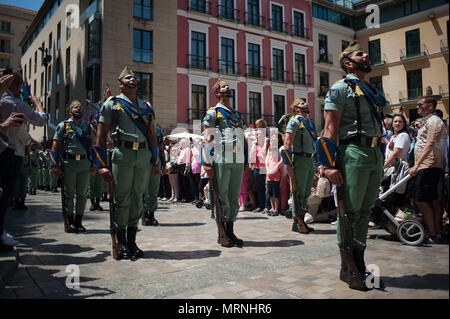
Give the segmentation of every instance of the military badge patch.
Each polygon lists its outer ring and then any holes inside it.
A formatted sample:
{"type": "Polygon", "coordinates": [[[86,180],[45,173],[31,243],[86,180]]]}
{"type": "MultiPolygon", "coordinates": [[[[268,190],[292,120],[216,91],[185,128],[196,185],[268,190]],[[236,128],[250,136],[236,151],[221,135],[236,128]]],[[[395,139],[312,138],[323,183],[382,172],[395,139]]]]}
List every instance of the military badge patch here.
{"type": "Polygon", "coordinates": [[[209,121],[211,119],[211,115],[210,114],[206,114],[205,118],[204,116],[204,121],[209,121]]]}
{"type": "Polygon", "coordinates": [[[330,89],[328,93],[328,97],[332,100],[336,99],[338,96],[338,90],[336,89],[330,89]]]}

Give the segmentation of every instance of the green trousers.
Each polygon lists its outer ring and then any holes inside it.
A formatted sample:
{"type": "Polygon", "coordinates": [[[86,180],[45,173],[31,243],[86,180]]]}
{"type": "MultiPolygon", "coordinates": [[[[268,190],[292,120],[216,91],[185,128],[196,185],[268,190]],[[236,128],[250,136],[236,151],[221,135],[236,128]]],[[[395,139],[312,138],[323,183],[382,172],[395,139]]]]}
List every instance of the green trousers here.
{"type": "Polygon", "coordinates": [[[103,184],[104,180],[98,172],[98,169],[96,173],[96,174],[90,176],[90,179],[88,191],[88,196],[92,201],[96,198],[101,198],[102,193],[103,189],[103,184]]]}
{"type": "Polygon", "coordinates": [[[217,179],[219,195],[219,200],[223,213],[225,221],[231,221],[236,222],[239,208],[238,198],[239,199],[240,192],[244,169],[244,163],[219,163],[214,165],[215,171],[217,179]]]}
{"type": "Polygon", "coordinates": [[[150,162],[151,158],[151,152],[146,148],[135,151],[125,148],[116,148],[112,150],[112,172],[114,177],[115,187],[114,201],[116,210],[117,220],[119,228],[124,229],[128,226],[133,227],[137,227],[142,214],[142,198],[150,171],[151,166],[150,162]]]}
{"type": "MultiPolygon", "coordinates": [[[[360,146],[350,144],[339,146],[337,154],[337,165],[342,174],[344,179],[345,199],[345,211],[349,218],[352,225],[353,233],[354,238],[363,243],[366,243],[367,238],[369,218],[371,214],[371,208],[378,195],[381,179],[383,160],[379,148],[371,148],[367,146],[360,146]]],[[[337,225],[337,242],[339,246],[341,238],[340,235],[339,222],[337,225]]]]}
{"type": "Polygon", "coordinates": [[[38,173],[38,179],[39,185],[40,187],[44,186],[44,177],[43,173],[44,169],[43,168],[39,168],[38,173]]]}
{"type": "Polygon", "coordinates": [[[53,190],[54,187],[57,187],[58,177],[52,173],[51,167],[48,171],[50,182],[50,186],[53,190]]]}
{"type": "Polygon", "coordinates": [[[39,169],[37,168],[32,168],[31,173],[30,175],[29,173],[29,183],[28,185],[29,189],[37,189],[39,185],[39,169]]]}
{"type": "MultiPolygon", "coordinates": [[[[150,172],[148,180],[143,197],[143,212],[154,212],[156,211],[158,207],[158,203],[157,196],[159,191],[160,181],[161,176],[160,175],[154,176],[151,172],[153,165],[151,165],[150,170],[150,172]]],[[[161,171],[161,164],[158,164],[158,165],[161,171]]]]}
{"type": "Polygon", "coordinates": [[[83,216],[86,205],[87,197],[86,197],[89,180],[91,163],[88,159],[84,159],[79,161],[73,160],[65,159],[63,164],[64,178],[64,182],[66,201],[65,205],[66,205],[69,214],[73,214],[74,208],[75,206],[75,214],[83,216]],[[76,203],[74,205],[74,198],[76,203]]]}
{"type": "Polygon", "coordinates": [[[41,185],[46,186],[50,186],[50,180],[49,169],[47,168],[43,168],[42,171],[42,180],[43,184],[41,185]]]}
{"type": "Polygon", "coordinates": [[[27,189],[28,173],[29,169],[25,166],[22,166],[20,169],[16,178],[14,190],[14,198],[26,198],[27,193],[27,189]]]}
{"type": "Polygon", "coordinates": [[[313,159],[309,157],[297,156],[294,153],[294,167],[296,187],[296,191],[291,195],[297,197],[297,200],[301,207],[296,209],[294,198],[292,198],[292,214],[295,218],[299,212],[303,218],[306,211],[299,208],[307,209],[307,200],[310,195],[312,186],[314,181],[314,176],[316,171],[316,167],[313,159]]]}

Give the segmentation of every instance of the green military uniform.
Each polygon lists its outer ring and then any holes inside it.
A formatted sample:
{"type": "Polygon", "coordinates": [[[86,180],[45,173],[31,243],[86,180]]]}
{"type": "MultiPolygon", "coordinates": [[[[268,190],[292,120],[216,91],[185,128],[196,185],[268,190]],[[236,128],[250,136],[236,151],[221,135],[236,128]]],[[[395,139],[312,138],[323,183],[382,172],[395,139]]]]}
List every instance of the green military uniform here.
{"type": "Polygon", "coordinates": [[[53,174],[51,168],[49,168],[48,171],[49,178],[49,182],[50,190],[52,190],[54,192],[59,192],[57,191],[57,187],[58,177],[57,176],[53,174]]]}
{"type": "Polygon", "coordinates": [[[28,186],[30,195],[36,195],[36,190],[39,186],[39,166],[40,164],[39,153],[35,151],[30,151],[31,172],[29,176],[29,182],[28,186]]]}
{"type": "MultiPolygon", "coordinates": [[[[202,125],[218,129],[221,135],[220,141],[213,142],[215,155],[213,164],[217,180],[218,192],[218,197],[221,207],[223,215],[226,234],[231,240],[230,245],[242,246],[243,242],[234,235],[233,230],[233,225],[237,218],[239,207],[238,201],[244,169],[244,140],[243,131],[239,134],[234,130],[238,128],[242,129],[243,125],[242,120],[235,121],[240,118],[240,113],[219,103],[215,107],[211,107],[207,112],[202,125]]],[[[219,79],[213,88],[213,91],[220,89],[220,86],[227,83],[219,79]]]]}
{"type": "MultiPolygon", "coordinates": [[[[149,178],[146,186],[143,198],[143,212],[142,225],[146,226],[150,225],[157,226],[159,222],[155,219],[154,214],[158,207],[158,200],[157,196],[159,191],[161,175],[157,175],[149,174],[149,178]]],[[[160,157],[156,164],[161,172],[163,168],[163,162],[161,159],[164,155],[164,151],[161,151],[161,146],[163,146],[162,131],[160,128],[156,128],[157,135],[158,145],[160,152],[160,157]]]]}
{"type": "Polygon", "coordinates": [[[38,175],[38,188],[42,190],[44,189],[43,169],[44,161],[44,153],[41,151],[39,151],[39,158],[38,175]]]}
{"type": "MultiPolygon", "coordinates": [[[[103,209],[100,205],[99,203],[102,195],[104,184],[105,184],[103,179],[97,170],[95,175],[90,175],[90,178],[88,190],[88,197],[90,198],[91,204],[90,210],[92,211],[96,210],[103,211],[103,209]]],[[[94,132],[92,136],[92,144],[96,144],[96,140],[95,131],[93,128],[92,124],[90,124],[94,132]]]]}
{"type": "MultiPolygon", "coordinates": [[[[358,133],[357,113],[355,102],[356,92],[353,92],[352,87],[342,80],[332,86],[325,99],[325,110],[339,111],[343,114],[338,132],[339,144],[336,157],[337,167],[343,175],[345,188],[345,203],[346,211],[351,221],[355,238],[362,243],[366,243],[369,219],[371,212],[371,208],[378,195],[383,162],[381,153],[377,143],[373,147],[349,142],[349,138],[361,135],[362,143],[370,143],[373,137],[381,137],[381,131],[376,119],[372,114],[366,98],[359,98],[360,104],[360,129],[358,133]]],[[[340,245],[340,238],[339,227],[337,227],[338,239],[340,245]]],[[[346,79],[355,77],[351,75],[347,75],[346,79]]]]}
{"type": "MultiPolygon", "coordinates": [[[[289,121],[286,128],[286,133],[290,133],[294,135],[294,138],[292,146],[293,154],[293,162],[295,175],[296,191],[291,195],[297,197],[297,202],[292,198],[293,207],[292,208],[292,214],[294,218],[298,216],[304,218],[307,211],[307,200],[311,192],[311,188],[313,184],[316,167],[313,156],[315,152],[314,144],[315,140],[311,135],[306,127],[304,122],[301,121],[302,116],[298,115],[293,115],[289,121]],[[295,207],[295,202],[299,203],[301,207],[295,207]]],[[[309,127],[312,134],[315,134],[315,126],[312,120],[308,118],[303,118],[306,123],[309,127]]]]}
{"type": "Polygon", "coordinates": [[[50,189],[50,176],[49,172],[50,164],[48,157],[48,150],[47,150],[43,153],[42,158],[42,166],[41,170],[42,178],[42,182],[43,190],[49,191],[50,189]]]}
{"type": "MultiPolygon", "coordinates": [[[[89,182],[91,163],[86,149],[80,141],[82,139],[89,140],[91,129],[88,123],[82,120],[78,127],[73,120],[69,120],[62,122],[58,125],[54,136],[54,140],[62,142],[63,149],[61,153],[62,167],[64,178],[65,204],[63,203],[67,209],[69,216],[72,216],[75,209],[75,227],[78,228],[78,232],[83,232],[87,231],[81,226],[81,221],[86,206],[87,194],[87,189],[89,182]],[[76,199],[75,204],[73,199],[76,199]]],[[[85,143],[87,146],[90,142],[85,143]]]]}

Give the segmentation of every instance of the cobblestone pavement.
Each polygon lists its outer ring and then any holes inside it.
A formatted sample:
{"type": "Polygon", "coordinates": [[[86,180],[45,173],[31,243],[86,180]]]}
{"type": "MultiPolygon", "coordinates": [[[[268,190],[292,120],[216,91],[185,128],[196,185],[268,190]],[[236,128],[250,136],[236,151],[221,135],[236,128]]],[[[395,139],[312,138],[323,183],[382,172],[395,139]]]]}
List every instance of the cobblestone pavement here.
{"type": "Polygon", "coordinates": [[[160,202],[160,208],[155,215],[161,225],[154,227],[140,227],[137,237],[137,244],[145,253],[145,257],[134,262],[128,260],[118,261],[113,260],[110,253],[109,214],[107,202],[101,203],[105,211],[86,212],[83,224],[88,230],[87,234],[64,234],[60,206],[60,194],[38,191],[38,195],[27,197],[28,211],[8,211],[6,228],[20,243],[17,247],[20,264],[11,279],[0,293],[0,298],[134,298],[207,299],[211,298],[232,299],[328,299],[421,298],[438,299],[449,298],[449,245],[439,245],[412,247],[387,239],[387,233],[382,230],[370,230],[365,263],[376,264],[386,285],[386,289],[363,292],[349,289],[338,277],[340,261],[336,240],[336,226],[328,224],[312,224],[316,230],[315,234],[303,235],[291,231],[292,221],[282,216],[274,217],[248,212],[240,213],[235,228],[235,233],[246,241],[244,248],[224,248],[217,244],[216,225],[205,208],[199,209],[190,204],[177,204],[160,202]],[[71,272],[67,272],[67,265],[78,265],[80,273],[80,288],[67,288],[66,281],[71,272]]]}

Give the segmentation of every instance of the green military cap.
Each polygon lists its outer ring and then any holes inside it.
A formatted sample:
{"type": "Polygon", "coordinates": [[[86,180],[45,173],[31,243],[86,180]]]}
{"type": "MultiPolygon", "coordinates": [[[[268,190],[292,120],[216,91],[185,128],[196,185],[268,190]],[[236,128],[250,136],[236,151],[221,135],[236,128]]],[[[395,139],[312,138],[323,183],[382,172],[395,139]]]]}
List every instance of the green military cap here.
{"type": "Polygon", "coordinates": [[[294,109],[298,104],[303,102],[305,103],[307,102],[303,99],[299,97],[296,97],[292,104],[291,103],[291,108],[294,109]]]}
{"type": "Polygon", "coordinates": [[[73,100],[70,104],[69,109],[73,109],[71,108],[75,106],[76,105],[80,105],[81,107],[81,102],[80,102],[77,100],[73,100]]]}
{"type": "Polygon", "coordinates": [[[215,84],[212,89],[213,89],[213,93],[214,92],[222,85],[229,85],[225,80],[219,79],[218,80],[215,84]]]}
{"type": "Polygon", "coordinates": [[[359,42],[356,40],[355,40],[339,55],[339,61],[340,61],[346,56],[350,54],[355,51],[361,50],[359,42]]]}
{"type": "Polygon", "coordinates": [[[119,77],[119,79],[121,79],[126,76],[129,75],[135,76],[135,75],[131,69],[127,66],[125,66],[121,73],[119,77]]]}

